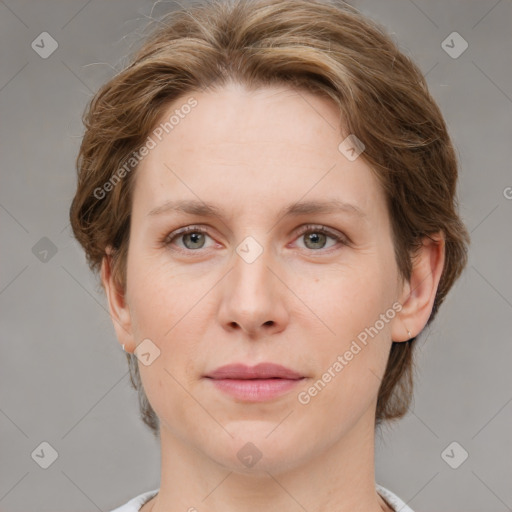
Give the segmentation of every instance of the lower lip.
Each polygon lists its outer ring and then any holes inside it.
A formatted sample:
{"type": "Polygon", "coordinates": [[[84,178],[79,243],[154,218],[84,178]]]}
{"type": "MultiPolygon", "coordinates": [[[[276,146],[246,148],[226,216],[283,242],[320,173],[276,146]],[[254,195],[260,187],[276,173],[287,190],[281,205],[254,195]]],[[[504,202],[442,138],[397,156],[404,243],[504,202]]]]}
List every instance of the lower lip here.
{"type": "Polygon", "coordinates": [[[217,389],[237,399],[250,402],[261,402],[273,399],[288,392],[304,380],[302,379],[293,380],[289,379],[253,379],[249,380],[227,379],[209,379],[217,389]]]}

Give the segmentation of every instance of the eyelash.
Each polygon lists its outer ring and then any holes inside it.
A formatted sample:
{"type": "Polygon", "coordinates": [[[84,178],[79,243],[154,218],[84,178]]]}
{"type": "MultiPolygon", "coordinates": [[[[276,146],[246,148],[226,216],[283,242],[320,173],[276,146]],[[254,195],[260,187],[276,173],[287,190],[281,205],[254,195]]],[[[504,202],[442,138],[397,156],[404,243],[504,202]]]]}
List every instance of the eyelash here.
{"type": "MultiPolygon", "coordinates": [[[[297,235],[297,239],[307,233],[322,233],[333,239],[337,244],[327,249],[309,250],[312,252],[316,252],[329,251],[334,248],[339,244],[343,246],[349,246],[350,242],[347,237],[338,234],[321,225],[307,225],[302,227],[297,235]]],[[[180,230],[171,233],[165,236],[161,242],[163,246],[170,246],[175,239],[190,233],[202,233],[208,235],[208,231],[203,228],[196,226],[188,226],[180,230]]],[[[202,249],[195,250],[179,248],[177,250],[191,253],[194,252],[198,252],[202,249]]]]}

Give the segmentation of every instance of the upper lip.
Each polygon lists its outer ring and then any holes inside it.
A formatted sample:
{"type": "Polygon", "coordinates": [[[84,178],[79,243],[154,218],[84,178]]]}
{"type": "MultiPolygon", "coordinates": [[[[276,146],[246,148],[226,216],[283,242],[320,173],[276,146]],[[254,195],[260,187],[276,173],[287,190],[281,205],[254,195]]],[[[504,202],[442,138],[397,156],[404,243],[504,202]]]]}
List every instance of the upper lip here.
{"type": "Polygon", "coordinates": [[[255,366],[248,366],[241,363],[237,363],[235,364],[229,364],[218,368],[206,376],[207,378],[218,379],[264,379],[277,378],[298,380],[302,378],[302,375],[284,366],[272,363],[261,363],[255,366]]]}

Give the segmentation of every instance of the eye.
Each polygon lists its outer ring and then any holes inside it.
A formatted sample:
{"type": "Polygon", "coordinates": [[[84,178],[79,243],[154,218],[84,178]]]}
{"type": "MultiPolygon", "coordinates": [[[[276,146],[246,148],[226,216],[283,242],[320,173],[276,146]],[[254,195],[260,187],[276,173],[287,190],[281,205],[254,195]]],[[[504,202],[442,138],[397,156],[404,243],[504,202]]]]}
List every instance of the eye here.
{"type": "MultiPolygon", "coordinates": [[[[205,243],[206,237],[210,238],[206,230],[197,226],[187,226],[166,236],[162,241],[163,246],[177,245],[178,250],[185,251],[193,251],[206,248],[205,243]],[[181,241],[183,245],[175,244],[176,240],[181,241]]],[[[305,244],[305,249],[309,249],[317,252],[322,249],[326,249],[325,244],[329,238],[335,242],[328,248],[338,245],[349,245],[347,238],[323,226],[311,225],[307,225],[302,227],[298,234],[299,239],[304,236],[305,244]]]]}
{"type": "Polygon", "coordinates": [[[319,249],[325,249],[326,240],[330,238],[336,242],[329,247],[332,247],[338,244],[348,245],[348,240],[343,236],[326,228],[323,226],[307,225],[302,228],[299,233],[299,240],[302,236],[305,242],[306,249],[318,250],[319,249]]]}
{"type": "Polygon", "coordinates": [[[176,239],[183,241],[184,247],[177,246],[182,250],[190,250],[203,249],[205,245],[205,237],[208,236],[205,230],[196,226],[188,226],[167,236],[163,241],[164,245],[172,245],[176,239]]]}

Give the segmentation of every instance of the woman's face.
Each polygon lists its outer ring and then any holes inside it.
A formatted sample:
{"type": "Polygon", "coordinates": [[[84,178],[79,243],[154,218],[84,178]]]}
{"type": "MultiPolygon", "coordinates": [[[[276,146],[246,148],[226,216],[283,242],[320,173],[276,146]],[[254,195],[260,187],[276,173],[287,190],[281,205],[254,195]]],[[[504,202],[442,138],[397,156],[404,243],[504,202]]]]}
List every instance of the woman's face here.
{"type": "Polygon", "coordinates": [[[162,438],[175,439],[227,468],[273,470],[291,468],[317,455],[358,431],[372,438],[377,395],[394,334],[405,332],[397,313],[404,295],[398,277],[385,197],[367,164],[353,152],[340,150],[339,115],[333,102],[320,97],[284,87],[266,88],[251,92],[236,84],[214,92],[196,93],[176,101],[162,118],[164,123],[178,109],[171,129],[153,131],[151,148],[137,170],[133,201],[124,310],[120,317],[126,330],[118,333],[128,352],[138,348],[140,376],[150,403],[160,419],[162,438]],[[230,364],[254,365],[270,362],[290,369],[300,378],[254,380],[211,378],[217,368],[230,364]],[[192,95],[198,103],[191,108],[183,107],[192,95]],[[311,204],[333,206],[324,211],[311,204]],[[207,211],[206,205],[215,208],[216,216],[207,211]]]}

